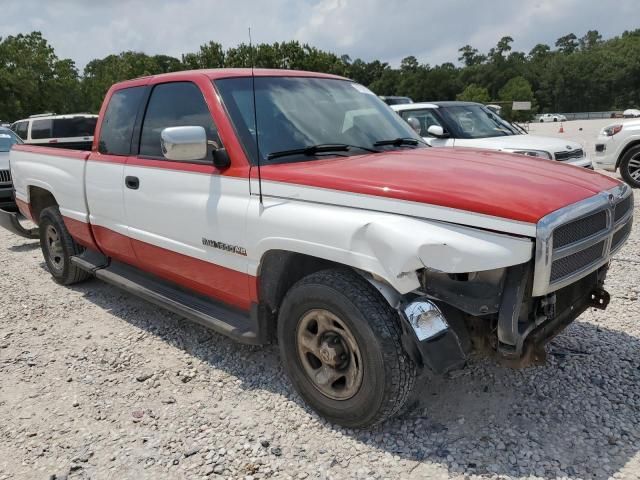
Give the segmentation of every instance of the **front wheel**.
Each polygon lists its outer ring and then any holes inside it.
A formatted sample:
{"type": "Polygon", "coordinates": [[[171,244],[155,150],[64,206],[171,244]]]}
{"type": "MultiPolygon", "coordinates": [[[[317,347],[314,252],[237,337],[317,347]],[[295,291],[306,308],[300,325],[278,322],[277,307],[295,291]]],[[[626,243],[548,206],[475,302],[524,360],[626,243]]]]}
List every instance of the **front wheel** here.
{"type": "Polygon", "coordinates": [[[318,272],[303,279],[292,287],[283,301],[278,320],[278,337],[283,364],[295,388],[310,406],[333,423],[355,428],[371,426],[398,414],[406,407],[415,382],[417,367],[402,348],[400,319],[398,314],[364,278],[348,270],[335,269],[318,272]]]}
{"type": "Polygon", "coordinates": [[[626,152],[620,163],[620,173],[623,178],[628,184],[634,188],[640,188],[640,146],[635,146],[626,152]]]}
{"type": "Polygon", "coordinates": [[[64,285],[69,285],[83,281],[90,277],[90,274],[80,269],[71,262],[71,256],[77,255],[83,252],[83,248],[73,240],[66,227],[63,219],[57,206],[44,208],[40,216],[39,223],[40,243],[45,261],[50,272],[55,281],[64,285]]]}

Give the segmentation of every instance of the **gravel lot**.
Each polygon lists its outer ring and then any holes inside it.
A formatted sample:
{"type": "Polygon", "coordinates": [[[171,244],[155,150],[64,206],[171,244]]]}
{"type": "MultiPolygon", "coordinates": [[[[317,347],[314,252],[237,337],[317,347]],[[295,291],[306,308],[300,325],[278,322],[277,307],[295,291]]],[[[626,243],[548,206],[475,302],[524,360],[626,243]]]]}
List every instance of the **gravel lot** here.
{"type": "Polygon", "coordinates": [[[447,378],[425,381],[417,407],[403,417],[369,431],[353,431],[332,427],[307,409],[283,375],[276,347],[259,348],[242,346],[96,280],[69,289],[55,284],[46,272],[38,244],[0,232],[0,479],[161,478],[489,478],[640,478],[640,219],[637,214],[632,239],[612,263],[607,287],[614,298],[606,312],[589,311],[552,342],[547,366],[518,370],[505,369],[487,361],[473,361],[468,368],[447,378]]]}

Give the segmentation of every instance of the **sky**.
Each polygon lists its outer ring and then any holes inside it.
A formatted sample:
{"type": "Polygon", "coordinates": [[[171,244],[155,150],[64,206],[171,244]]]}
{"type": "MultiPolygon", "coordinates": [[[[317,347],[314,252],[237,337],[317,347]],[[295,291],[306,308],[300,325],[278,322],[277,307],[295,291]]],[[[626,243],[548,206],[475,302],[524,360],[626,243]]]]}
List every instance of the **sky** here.
{"type": "Polygon", "coordinates": [[[250,26],[254,43],[297,40],[340,55],[345,54],[368,61],[378,59],[397,66],[402,58],[413,54],[422,63],[434,65],[449,61],[457,63],[459,47],[469,44],[484,53],[504,35],[514,37],[513,49],[527,52],[538,43],[554,44],[557,38],[573,31],[578,37],[595,28],[606,38],[640,27],[637,0],[301,0],[24,0],[13,2],[5,0],[0,3],[0,33],[2,37],[39,30],[54,47],[59,58],[72,58],[81,69],[92,59],[127,50],[141,51],[150,54],[166,54],[180,58],[180,54],[197,51],[200,45],[213,40],[228,48],[248,40],[247,31],[250,26]]]}

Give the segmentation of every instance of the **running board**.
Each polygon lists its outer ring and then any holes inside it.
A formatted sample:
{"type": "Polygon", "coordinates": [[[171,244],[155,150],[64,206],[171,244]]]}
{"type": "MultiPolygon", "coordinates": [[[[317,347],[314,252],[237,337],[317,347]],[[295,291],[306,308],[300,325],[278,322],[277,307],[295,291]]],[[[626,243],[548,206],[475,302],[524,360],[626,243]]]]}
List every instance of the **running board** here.
{"type": "Polygon", "coordinates": [[[116,286],[148,301],[245,344],[260,344],[265,343],[259,332],[257,317],[229,307],[204,296],[193,293],[125,264],[111,260],[100,253],[87,250],[82,254],[71,258],[71,262],[79,268],[88,272],[106,282],[116,286]]]}

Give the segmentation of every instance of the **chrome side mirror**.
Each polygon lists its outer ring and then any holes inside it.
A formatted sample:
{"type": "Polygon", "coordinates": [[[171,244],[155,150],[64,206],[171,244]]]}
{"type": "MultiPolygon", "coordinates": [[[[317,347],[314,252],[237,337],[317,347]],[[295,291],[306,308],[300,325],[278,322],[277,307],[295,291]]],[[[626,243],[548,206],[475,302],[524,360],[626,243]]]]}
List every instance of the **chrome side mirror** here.
{"type": "Polygon", "coordinates": [[[432,125],[427,128],[427,133],[437,138],[444,138],[449,136],[446,132],[445,134],[443,127],[439,125],[432,125]]]}
{"type": "Polygon", "coordinates": [[[203,160],[207,158],[207,136],[204,128],[200,126],[180,126],[164,128],[161,132],[161,150],[165,158],[169,160],[180,161],[186,161],[203,160]]]}

